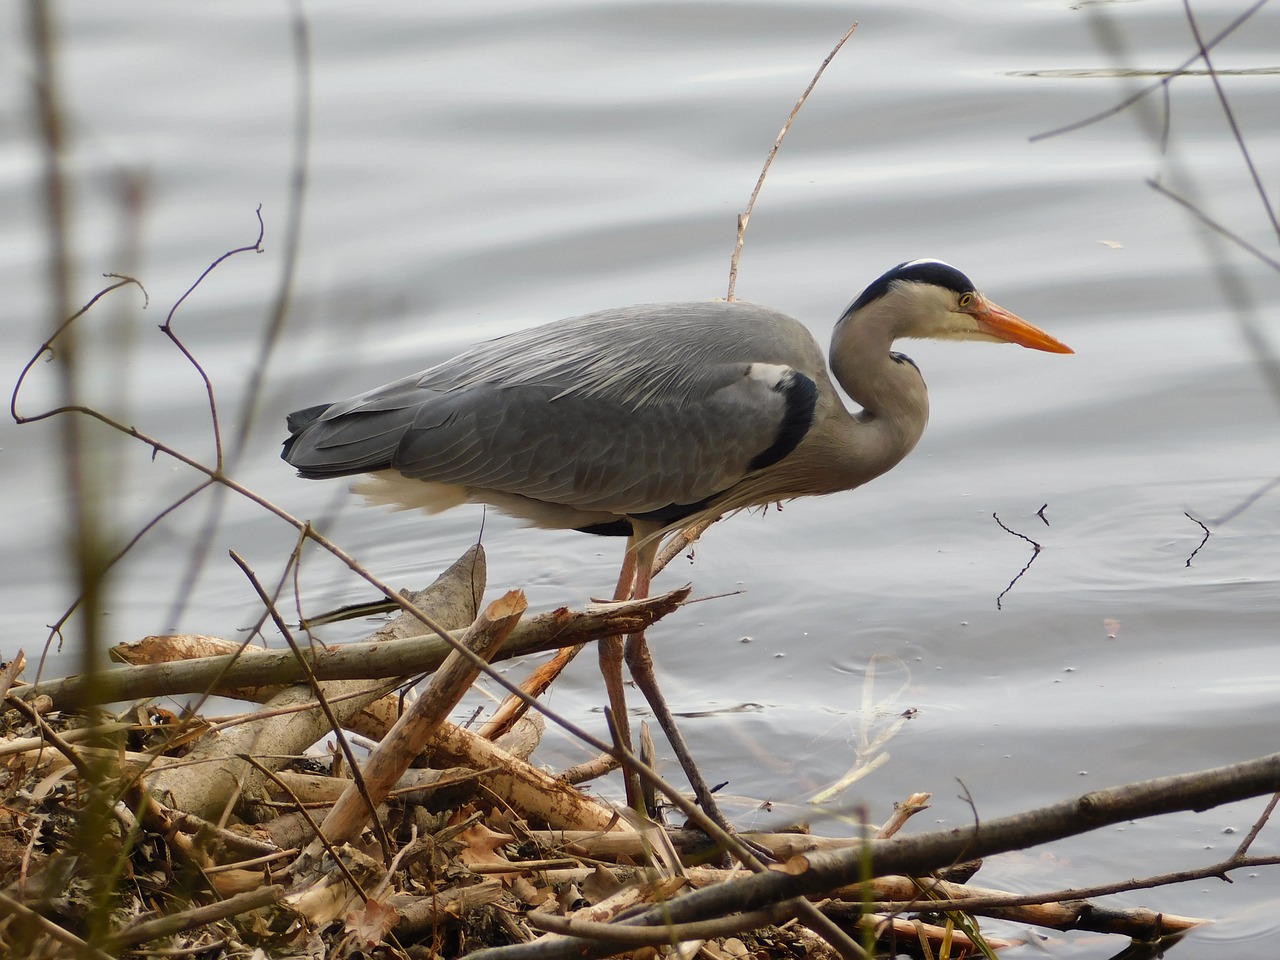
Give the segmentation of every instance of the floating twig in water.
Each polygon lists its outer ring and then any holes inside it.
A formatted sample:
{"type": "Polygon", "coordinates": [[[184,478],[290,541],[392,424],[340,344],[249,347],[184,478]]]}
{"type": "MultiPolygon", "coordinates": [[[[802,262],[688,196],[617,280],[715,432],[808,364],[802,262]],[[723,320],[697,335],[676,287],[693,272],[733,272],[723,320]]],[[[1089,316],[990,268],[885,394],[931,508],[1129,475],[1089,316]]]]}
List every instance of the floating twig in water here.
{"type": "Polygon", "coordinates": [[[1001,528],[1010,534],[1024,540],[1032,546],[1033,554],[1024,566],[997,598],[997,610],[1002,609],[1002,599],[1026,573],[1040,553],[1042,548],[1039,543],[1019,532],[1013,530],[1004,524],[995,512],[992,513],[993,518],[1001,528]]]}
{"type": "Polygon", "coordinates": [[[1202,548],[1207,542],[1211,534],[1209,528],[1201,521],[1189,513],[1184,511],[1184,515],[1198,525],[1202,530],[1204,535],[1201,541],[1188,557],[1185,562],[1185,567],[1191,567],[1192,561],[1202,548]]]}
{"type": "Polygon", "coordinates": [[[1037,511],[1036,515],[1043,521],[1046,526],[1050,526],[1049,522],[1045,514],[1048,505],[1047,502],[1037,511]]]}

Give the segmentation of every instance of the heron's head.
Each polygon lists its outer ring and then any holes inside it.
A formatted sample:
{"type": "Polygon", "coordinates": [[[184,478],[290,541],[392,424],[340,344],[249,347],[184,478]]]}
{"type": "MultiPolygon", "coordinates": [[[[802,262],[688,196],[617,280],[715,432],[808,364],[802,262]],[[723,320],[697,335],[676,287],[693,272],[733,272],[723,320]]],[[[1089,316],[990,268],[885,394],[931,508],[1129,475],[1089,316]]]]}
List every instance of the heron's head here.
{"type": "Polygon", "coordinates": [[[1072,349],[1038,328],[987,299],[961,271],[939,260],[920,259],[899,264],[875,280],[849,306],[841,318],[841,323],[869,323],[885,325],[892,340],[900,337],[1005,342],[1054,353],[1073,353],[1072,349]]]}

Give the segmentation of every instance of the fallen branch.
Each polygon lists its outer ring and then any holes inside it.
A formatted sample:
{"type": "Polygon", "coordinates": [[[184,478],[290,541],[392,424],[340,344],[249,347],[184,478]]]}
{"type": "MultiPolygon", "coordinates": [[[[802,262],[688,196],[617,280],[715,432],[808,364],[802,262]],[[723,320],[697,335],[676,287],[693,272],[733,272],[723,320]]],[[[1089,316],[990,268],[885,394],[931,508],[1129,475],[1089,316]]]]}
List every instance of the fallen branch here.
{"type": "MultiPolygon", "coordinates": [[[[815,895],[864,881],[868,875],[902,874],[916,877],[965,859],[1026,848],[1136,818],[1189,810],[1200,811],[1222,804],[1280,791],[1280,753],[1240,764],[1151,780],[1094,792],[1022,814],[978,823],[969,827],[860,843],[851,849],[800,855],[777,869],[696,891],[622,922],[629,925],[658,926],[708,919],[731,913],[756,910],[794,897],[815,895]]],[[[552,944],[542,942],[481,950],[471,955],[471,960],[566,960],[608,956],[612,948],[579,938],[567,937],[552,944]]]]}
{"type": "MultiPolygon", "coordinates": [[[[246,648],[244,657],[230,654],[193,660],[133,665],[123,668],[103,670],[90,677],[79,675],[14,688],[9,694],[28,700],[47,695],[58,709],[76,709],[96,702],[105,703],[210,691],[223,696],[240,688],[301,682],[306,673],[290,651],[246,648]]],[[[497,661],[643,630],[677,608],[690,595],[688,586],[643,600],[594,604],[579,612],[560,608],[521,623],[492,659],[497,661]]],[[[453,648],[437,636],[430,635],[386,642],[354,643],[306,652],[307,665],[318,680],[370,679],[426,673],[437,669],[453,648]]],[[[113,654],[128,659],[129,644],[114,648],[113,654]]],[[[451,634],[459,639],[464,631],[452,629],[451,634]]]]}
{"type": "MultiPolygon", "coordinates": [[[[373,812],[369,806],[383,802],[396,782],[426,745],[478,676],[478,669],[454,652],[446,660],[423,692],[401,716],[380,742],[363,766],[362,771],[368,794],[364,797],[352,783],[332,808],[321,826],[325,836],[332,844],[353,840],[373,812]]],[[[486,659],[500,646],[515,626],[527,606],[523,592],[511,591],[487,606],[461,639],[464,646],[486,659]]]]}

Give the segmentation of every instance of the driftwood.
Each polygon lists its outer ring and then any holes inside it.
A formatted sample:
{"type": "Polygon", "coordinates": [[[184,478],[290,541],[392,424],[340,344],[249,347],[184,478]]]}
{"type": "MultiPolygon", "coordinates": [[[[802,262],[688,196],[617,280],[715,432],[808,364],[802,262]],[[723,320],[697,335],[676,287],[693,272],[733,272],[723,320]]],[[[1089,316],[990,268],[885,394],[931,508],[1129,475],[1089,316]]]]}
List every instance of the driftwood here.
{"type": "MultiPolygon", "coordinates": [[[[322,831],[329,842],[338,843],[354,839],[376,805],[382,802],[419,753],[426,747],[448,714],[461,699],[478,675],[480,670],[456,651],[449,656],[422,693],[401,716],[381,740],[362,768],[362,789],[356,782],[349,786],[322,823],[322,831]]],[[[528,605],[522,592],[512,591],[487,606],[461,639],[462,646],[483,659],[491,655],[509,635],[528,605]]]]}
{"type": "MultiPolygon", "coordinates": [[[[145,779],[146,788],[170,807],[213,820],[219,819],[227,805],[242,796],[257,798],[273,770],[277,770],[332,731],[333,721],[345,727],[353,716],[387,693],[387,681],[321,681],[317,692],[329,703],[326,711],[316,699],[317,691],[307,686],[288,687],[276,692],[253,718],[224,730],[207,733],[182,763],[164,767],[145,779]]],[[[456,626],[459,619],[475,615],[470,608],[476,594],[476,577],[485,575],[483,551],[477,546],[468,551],[419,596],[435,617],[446,618],[445,626],[456,626]]],[[[242,662],[253,664],[264,655],[251,655],[242,662]]]]}
{"type": "MultiPolygon", "coordinates": [[[[622,922],[631,925],[663,927],[710,919],[738,912],[758,910],[800,896],[824,896],[834,889],[858,884],[868,876],[903,874],[917,877],[959,861],[1032,846],[1139,817],[1194,810],[1280,791],[1280,753],[1239,764],[1102,790],[1022,814],[985,821],[969,827],[860,843],[847,850],[821,851],[795,856],[779,868],[697,890],[622,922]]],[[[614,951],[610,945],[584,938],[567,937],[553,943],[520,944],[475,952],[471,960],[510,960],[605,957],[614,951]]]]}
{"type": "Polygon", "coordinates": [[[438,761],[487,770],[484,783],[491,792],[532,820],[544,822],[554,828],[597,830],[629,830],[630,826],[609,807],[577,791],[568,783],[516,758],[489,741],[451,724],[444,724],[431,745],[433,755],[438,761]]]}
{"type": "MultiPolygon", "coordinates": [[[[318,680],[361,679],[416,675],[436,670],[453,648],[442,639],[432,635],[393,641],[372,641],[304,651],[305,669],[291,651],[245,647],[241,654],[231,653],[194,660],[178,658],[178,662],[132,663],[134,647],[125,644],[112,650],[113,656],[132,664],[126,667],[104,670],[90,678],[75,676],[15,688],[11,693],[29,699],[46,696],[58,709],[77,709],[88,705],[205,692],[234,697],[244,688],[304,681],[307,668],[318,680]]],[[[578,612],[562,608],[533,617],[519,625],[492,659],[496,661],[642,630],[674,610],[689,596],[688,586],[643,600],[593,604],[578,612]]],[[[155,643],[149,645],[148,655],[154,655],[155,643]]],[[[451,635],[461,638],[461,627],[451,635]]]]}

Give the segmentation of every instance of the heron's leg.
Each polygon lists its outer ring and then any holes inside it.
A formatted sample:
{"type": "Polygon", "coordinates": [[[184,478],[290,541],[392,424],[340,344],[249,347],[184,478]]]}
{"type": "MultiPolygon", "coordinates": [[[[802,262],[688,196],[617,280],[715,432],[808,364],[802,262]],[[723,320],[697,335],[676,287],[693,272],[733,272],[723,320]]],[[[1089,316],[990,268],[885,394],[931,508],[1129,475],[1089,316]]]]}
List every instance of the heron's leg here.
{"type": "MultiPolygon", "coordinates": [[[[632,750],[623,676],[624,643],[621,637],[609,637],[598,640],[599,662],[618,739],[628,751],[632,750]]],[[[628,539],[627,547],[614,596],[617,601],[632,598],[637,568],[636,548],[633,537],[628,539]]],[[[635,809],[640,800],[638,777],[624,769],[624,779],[628,806],[635,809]]]]}
{"type": "MultiPolygon", "coordinates": [[[[698,804],[711,819],[728,832],[736,835],[736,831],[720,811],[709,788],[698,769],[658,686],[652,659],[645,636],[642,632],[627,636],[625,655],[632,678],[647,700],[675,753],[693,790],[698,804]]],[[[647,596],[649,591],[653,562],[658,546],[656,538],[638,549],[635,596],[647,596]]]]}
{"type": "MultiPolygon", "coordinates": [[[[554,657],[534,670],[521,685],[522,692],[536,699],[545,692],[583,648],[586,644],[578,644],[573,646],[561,648],[554,657]]],[[[529,706],[526,700],[511,693],[505,698],[479,731],[480,735],[488,739],[494,739],[511,728],[527,712],[529,706]]],[[[625,556],[623,566],[613,598],[616,602],[629,599],[634,578],[634,555],[629,551],[625,556]]],[[[620,678],[623,655],[622,641],[615,638],[613,642],[616,649],[613,654],[618,665],[616,669],[620,678]]],[[[603,656],[604,642],[597,651],[603,656]]]]}

